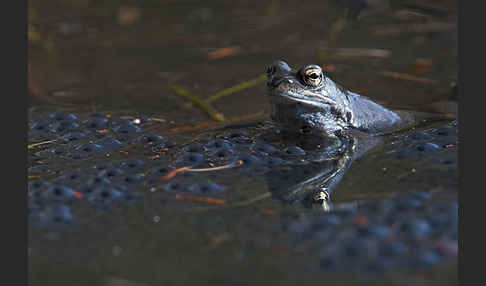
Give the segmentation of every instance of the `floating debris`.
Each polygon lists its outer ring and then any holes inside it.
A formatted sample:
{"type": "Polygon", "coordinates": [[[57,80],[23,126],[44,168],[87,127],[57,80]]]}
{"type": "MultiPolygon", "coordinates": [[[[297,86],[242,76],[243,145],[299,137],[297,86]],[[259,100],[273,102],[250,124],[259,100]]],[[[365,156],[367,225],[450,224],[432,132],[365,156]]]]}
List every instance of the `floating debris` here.
{"type": "Polygon", "coordinates": [[[175,200],[180,201],[187,201],[202,202],[214,204],[224,204],[227,202],[223,199],[217,198],[203,197],[199,196],[187,195],[176,194],[175,196],[175,200]]]}
{"type": "Polygon", "coordinates": [[[47,144],[53,143],[57,141],[58,140],[50,140],[46,141],[30,144],[27,146],[29,150],[30,149],[31,149],[35,147],[47,144]]]}
{"type": "Polygon", "coordinates": [[[265,74],[263,74],[257,77],[238,84],[230,88],[226,89],[223,90],[207,98],[205,101],[209,103],[218,99],[225,96],[244,90],[266,81],[267,79],[265,74]]]}
{"type": "Polygon", "coordinates": [[[239,46],[230,46],[232,47],[227,47],[219,49],[216,50],[209,53],[208,54],[208,58],[209,60],[213,60],[238,54],[242,52],[242,48],[239,46]]]}
{"type": "Polygon", "coordinates": [[[433,62],[431,59],[423,58],[418,58],[413,62],[412,67],[412,69],[413,73],[417,74],[421,74],[426,72],[429,71],[433,64],[433,62]]]}
{"type": "Polygon", "coordinates": [[[212,121],[208,122],[202,122],[195,125],[185,126],[181,126],[169,129],[163,131],[163,134],[179,134],[193,132],[213,127],[225,126],[225,125],[238,123],[244,121],[260,118],[264,115],[264,111],[258,111],[260,112],[245,115],[232,118],[223,122],[216,122],[212,121]]]}
{"type": "Polygon", "coordinates": [[[413,81],[422,83],[427,84],[434,84],[437,82],[434,80],[430,79],[416,76],[404,73],[401,73],[389,71],[383,71],[380,73],[384,76],[389,77],[396,79],[400,79],[409,81],[413,81]]]}
{"type": "Polygon", "coordinates": [[[188,90],[178,86],[173,85],[169,87],[171,88],[170,89],[177,94],[185,97],[189,99],[193,104],[197,106],[204,111],[213,119],[217,121],[224,121],[225,119],[224,115],[221,113],[215,110],[210,104],[194,95],[189,91],[188,90]]]}
{"type": "Polygon", "coordinates": [[[120,7],[118,11],[117,17],[117,21],[120,26],[129,26],[139,21],[140,17],[140,12],[139,8],[133,7],[120,7]]]}
{"type": "Polygon", "coordinates": [[[428,22],[426,23],[404,24],[394,25],[384,26],[386,27],[380,26],[373,29],[371,33],[376,36],[387,36],[397,34],[411,33],[422,34],[437,32],[451,31],[457,28],[457,23],[435,22],[428,22]]]}
{"type": "Polygon", "coordinates": [[[194,95],[188,90],[178,86],[174,85],[170,86],[170,89],[177,94],[185,97],[189,99],[194,105],[198,107],[204,111],[213,119],[217,121],[226,121],[224,115],[211,106],[211,102],[212,102],[220,98],[249,88],[258,84],[262,83],[266,80],[266,76],[267,75],[263,74],[257,77],[238,84],[230,88],[221,91],[211,96],[204,100],[194,95]]]}
{"type": "Polygon", "coordinates": [[[371,49],[349,48],[340,48],[336,49],[324,48],[325,49],[320,49],[319,54],[320,58],[324,59],[327,58],[340,58],[363,57],[384,58],[388,58],[392,56],[392,52],[390,50],[380,49],[371,49]]]}

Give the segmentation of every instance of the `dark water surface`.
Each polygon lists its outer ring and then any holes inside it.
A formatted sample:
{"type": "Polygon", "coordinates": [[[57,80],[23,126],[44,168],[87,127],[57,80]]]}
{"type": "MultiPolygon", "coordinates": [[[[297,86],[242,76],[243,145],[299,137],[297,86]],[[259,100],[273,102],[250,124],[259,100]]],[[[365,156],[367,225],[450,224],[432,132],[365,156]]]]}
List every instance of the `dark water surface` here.
{"type": "MultiPolygon", "coordinates": [[[[298,283],[331,283],[341,285],[457,285],[457,220],[457,159],[456,111],[457,49],[457,1],[356,1],[161,1],[29,0],[29,144],[55,139],[59,141],[29,149],[29,204],[44,189],[33,185],[38,182],[67,187],[72,191],[49,189],[55,195],[40,195],[40,201],[29,205],[29,280],[31,285],[294,285],[298,283]],[[311,63],[322,65],[330,77],[350,89],[407,114],[421,114],[430,119],[419,123],[416,128],[369,142],[363,139],[341,148],[330,148],[324,152],[302,154],[294,146],[258,137],[268,126],[268,117],[263,74],[267,65],[280,57],[296,68],[311,63]],[[232,144],[227,161],[212,162],[217,166],[232,163],[231,158],[246,159],[244,166],[215,172],[186,172],[161,182],[162,168],[195,165],[192,152],[214,157],[213,139],[222,137],[232,144]],[[173,89],[180,87],[203,99],[257,77],[254,85],[210,102],[231,124],[249,123],[249,127],[223,128],[207,114],[173,89]],[[306,205],[296,186],[306,186],[306,178],[319,175],[331,179],[324,184],[331,189],[332,212],[306,205]],[[108,178],[114,188],[101,203],[84,191],[93,178],[108,178]],[[408,248],[402,259],[370,253],[388,243],[404,243],[408,248]],[[123,182],[93,167],[103,164],[122,170],[123,182]],[[184,200],[170,186],[174,181],[181,184],[193,198],[184,200]],[[377,233],[363,241],[357,233],[364,225],[377,233]],[[380,241],[375,226],[386,226],[393,234],[380,241]],[[374,212],[370,210],[388,199],[394,210],[374,212]],[[61,111],[73,114],[78,118],[50,118],[46,115],[61,111]],[[208,146],[206,151],[191,152],[183,149],[196,143],[208,146]],[[126,169],[135,159],[148,163],[135,171],[126,169]],[[297,162],[317,159],[327,158],[308,168],[297,162]],[[165,137],[158,142],[145,141],[150,133],[165,137]],[[126,122],[145,116],[153,121],[131,124],[126,122]],[[280,153],[272,157],[266,143],[272,143],[280,153]],[[197,203],[193,197],[214,199],[197,203]],[[107,126],[89,127],[94,119],[99,124],[107,126]],[[68,180],[76,171],[80,177],[68,180]],[[417,197],[401,197],[413,192],[417,197]],[[126,199],[132,192],[136,199],[126,199]],[[209,181],[218,185],[201,185],[209,181]]],[[[203,160],[197,168],[213,167],[203,160]]]]}

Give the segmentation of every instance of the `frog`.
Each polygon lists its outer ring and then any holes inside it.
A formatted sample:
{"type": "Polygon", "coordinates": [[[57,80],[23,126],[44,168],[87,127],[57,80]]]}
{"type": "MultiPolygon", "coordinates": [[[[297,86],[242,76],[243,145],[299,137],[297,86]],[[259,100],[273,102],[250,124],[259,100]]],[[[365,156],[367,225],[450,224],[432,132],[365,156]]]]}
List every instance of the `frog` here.
{"type": "Polygon", "coordinates": [[[355,130],[368,134],[376,134],[392,130],[403,122],[402,118],[395,112],[373,101],[369,97],[352,92],[333,80],[323,71],[322,67],[316,64],[310,64],[294,70],[285,60],[276,60],[269,65],[266,70],[267,80],[267,95],[270,100],[271,111],[270,116],[273,121],[280,125],[283,132],[330,139],[336,139],[349,130],[355,130]]]}

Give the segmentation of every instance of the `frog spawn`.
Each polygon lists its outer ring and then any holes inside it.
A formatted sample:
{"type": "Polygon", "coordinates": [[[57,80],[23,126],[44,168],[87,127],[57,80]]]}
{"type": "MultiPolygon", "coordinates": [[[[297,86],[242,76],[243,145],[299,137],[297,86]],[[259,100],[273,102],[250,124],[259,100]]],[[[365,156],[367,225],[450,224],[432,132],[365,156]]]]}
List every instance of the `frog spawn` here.
{"type": "Polygon", "coordinates": [[[457,121],[452,122],[452,123],[435,128],[433,128],[421,131],[413,131],[404,135],[396,136],[392,142],[393,149],[387,153],[390,157],[398,159],[419,158],[430,158],[434,162],[439,164],[452,166],[457,164],[457,121]]]}
{"type": "MultiPolygon", "coordinates": [[[[212,168],[242,161],[242,165],[230,171],[246,174],[265,174],[277,168],[288,168],[309,158],[310,154],[300,147],[275,144],[243,132],[226,133],[215,138],[184,144],[170,140],[161,135],[145,132],[143,124],[137,125],[127,120],[113,120],[102,115],[95,115],[83,120],[69,113],[58,113],[29,121],[29,141],[58,140],[58,144],[48,145],[35,153],[48,163],[34,166],[29,170],[38,175],[60,172],[54,179],[34,179],[29,181],[28,196],[29,225],[44,228],[69,225],[77,222],[75,207],[80,206],[107,211],[115,207],[137,203],[153,188],[171,198],[176,194],[225,198],[228,191],[226,186],[210,179],[202,173],[188,171],[179,173],[172,179],[165,181],[159,179],[181,167],[202,168],[212,168]],[[154,160],[148,156],[106,160],[106,155],[134,146],[143,146],[150,155],[160,155],[159,159],[154,160]],[[53,162],[59,158],[82,162],[86,165],[68,172],[60,171],[53,162]]],[[[353,269],[368,273],[380,273],[402,268],[436,266],[455,259],[457,255],[457,204],[432,204],[428,193],[419,193],[410,197],[394,200],[372,201],[362,204],[357,210],[339,211],[307,218],[303,221],[291,221],[282,223],[282,240],[297,248],[312,247],[317,256],[311,267],[320,271],[332,271],[340,269],[353,269]]],[[[408,134],[406,139],[399,138],[395,145],[397,152],[414,149],[417,154],[442,154],[443,150],[453,150],[455,125],[447,125],[439,128],[408,134]]],[[[295,176],[288,175],[289,184],[294,183],[295,176]]],[[[398,158],[397,153],[389,152],[390,156],[398,158]]],[[[442,161],[448,158],[438,156],[442,161]]]]}
{"type": "MultiPolygon", "coordinates": [[[[45,208],[60,204],[65,214],[70,213],[72,205],[76,203],[86,203],[100,209],[108,210],[114,206],[133,201],[141,196],[140,189],[156,189],[171,193],[219,197],[224,196],[225,187],[193,172],[183,172],[165,183],[161,177],[181,167],[202,168],[209,168],[242,162],[235,170],[239,172],[249,172],[263,174],[280,165],[286,164],[305,155],[305,151],[296,146],[277,147],[262,140],[258,140],[243,132],[227,133],[203,142],[195,142],[184,145],[168,140],[161,135],[143,132],[144,124],[136,125],[130,120],[113,119],[102,114],[94,114],[85,119],[80,119],[73,114],[59,112],[29,120],[29,141],[44,140],[57,140],[54,144],[36,151],[35,155],[49,162],[61,159],[80,161],[85,165],[91,161],[102,161],[67,173],[59,169],[55,163],[32,166],[29,171],[35,176],[41,176],[48,173],[60,173],[61,175],[51,180],[33,182],[29,188],[29,213],[33,225],[49,225],[49,221],[58,224],[74,222],[74,215],[68,220],[48,219],[52,211],[47,212],[45,208]],[[132,146],[139,146],[171,153],[173,159],[166,161],[167,153],[158,154],[165,159],[152,161],[145,158],[135,158],[124,160],[110,160],[106,162],[106,156],[132,146]],[[55,195],[34,186],[54,183],[63,195],[55,195]],[[61,130],[51,126],[70,123],[72,127],[61,130]],[[44,217],[40,224],[39,216],[44,217]]],[[[151,122],[145,119],[144,123],[151,122]]]]}
{"type": "Polygon", "coordinates": [[[364,201],[354,209],[343,209],[330,214],[315,214],[300,221],[293,221],[283,224],[283,229],[286,234],[282,239],[286,240],[298,251],[308,250],[316,255],[314,262],[309,266],[312,270],[325,271],[349,271],[367,274],[381,274],[399,269],[408,268],[422,269],[444,265],[453,262],[457,259],[457,231],[458,221],[457,202],[444,202],[437,204],[432,203],[431,195],[427,193],[411,193],[380,201],[364,201]]]}

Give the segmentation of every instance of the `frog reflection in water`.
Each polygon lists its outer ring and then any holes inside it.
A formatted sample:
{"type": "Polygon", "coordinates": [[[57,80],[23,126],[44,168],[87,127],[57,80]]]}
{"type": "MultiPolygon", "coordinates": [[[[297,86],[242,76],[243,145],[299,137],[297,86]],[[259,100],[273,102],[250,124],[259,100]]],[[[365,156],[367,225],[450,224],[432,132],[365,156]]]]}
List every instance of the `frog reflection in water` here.
{"type": "Polygon", "coordinates": [[[340,86],[324,75],[321,68],[317,65],[309,65],[295,71],[284,61],[276,61],[267,68],[268,81],[267,86],[272,109],[271,118],[280,126],[282,135],[287,139],[298,141],[299,145],[317,146],[318,150],[314,152],[315,156],[301,164],[284,169],[273,170],[267,177],[270,187],[276,196],[288,202],[320,202],[325,209],[329,208],[329,194],[333,187],[337,185],[352,162],[378,143],[380,137],[368,135],[388,131],[401,124],[401,118],[395,113],[365,97],[347,90],[340,86]],[[293,181],[289,182],[290,177],[293,181]]]}

